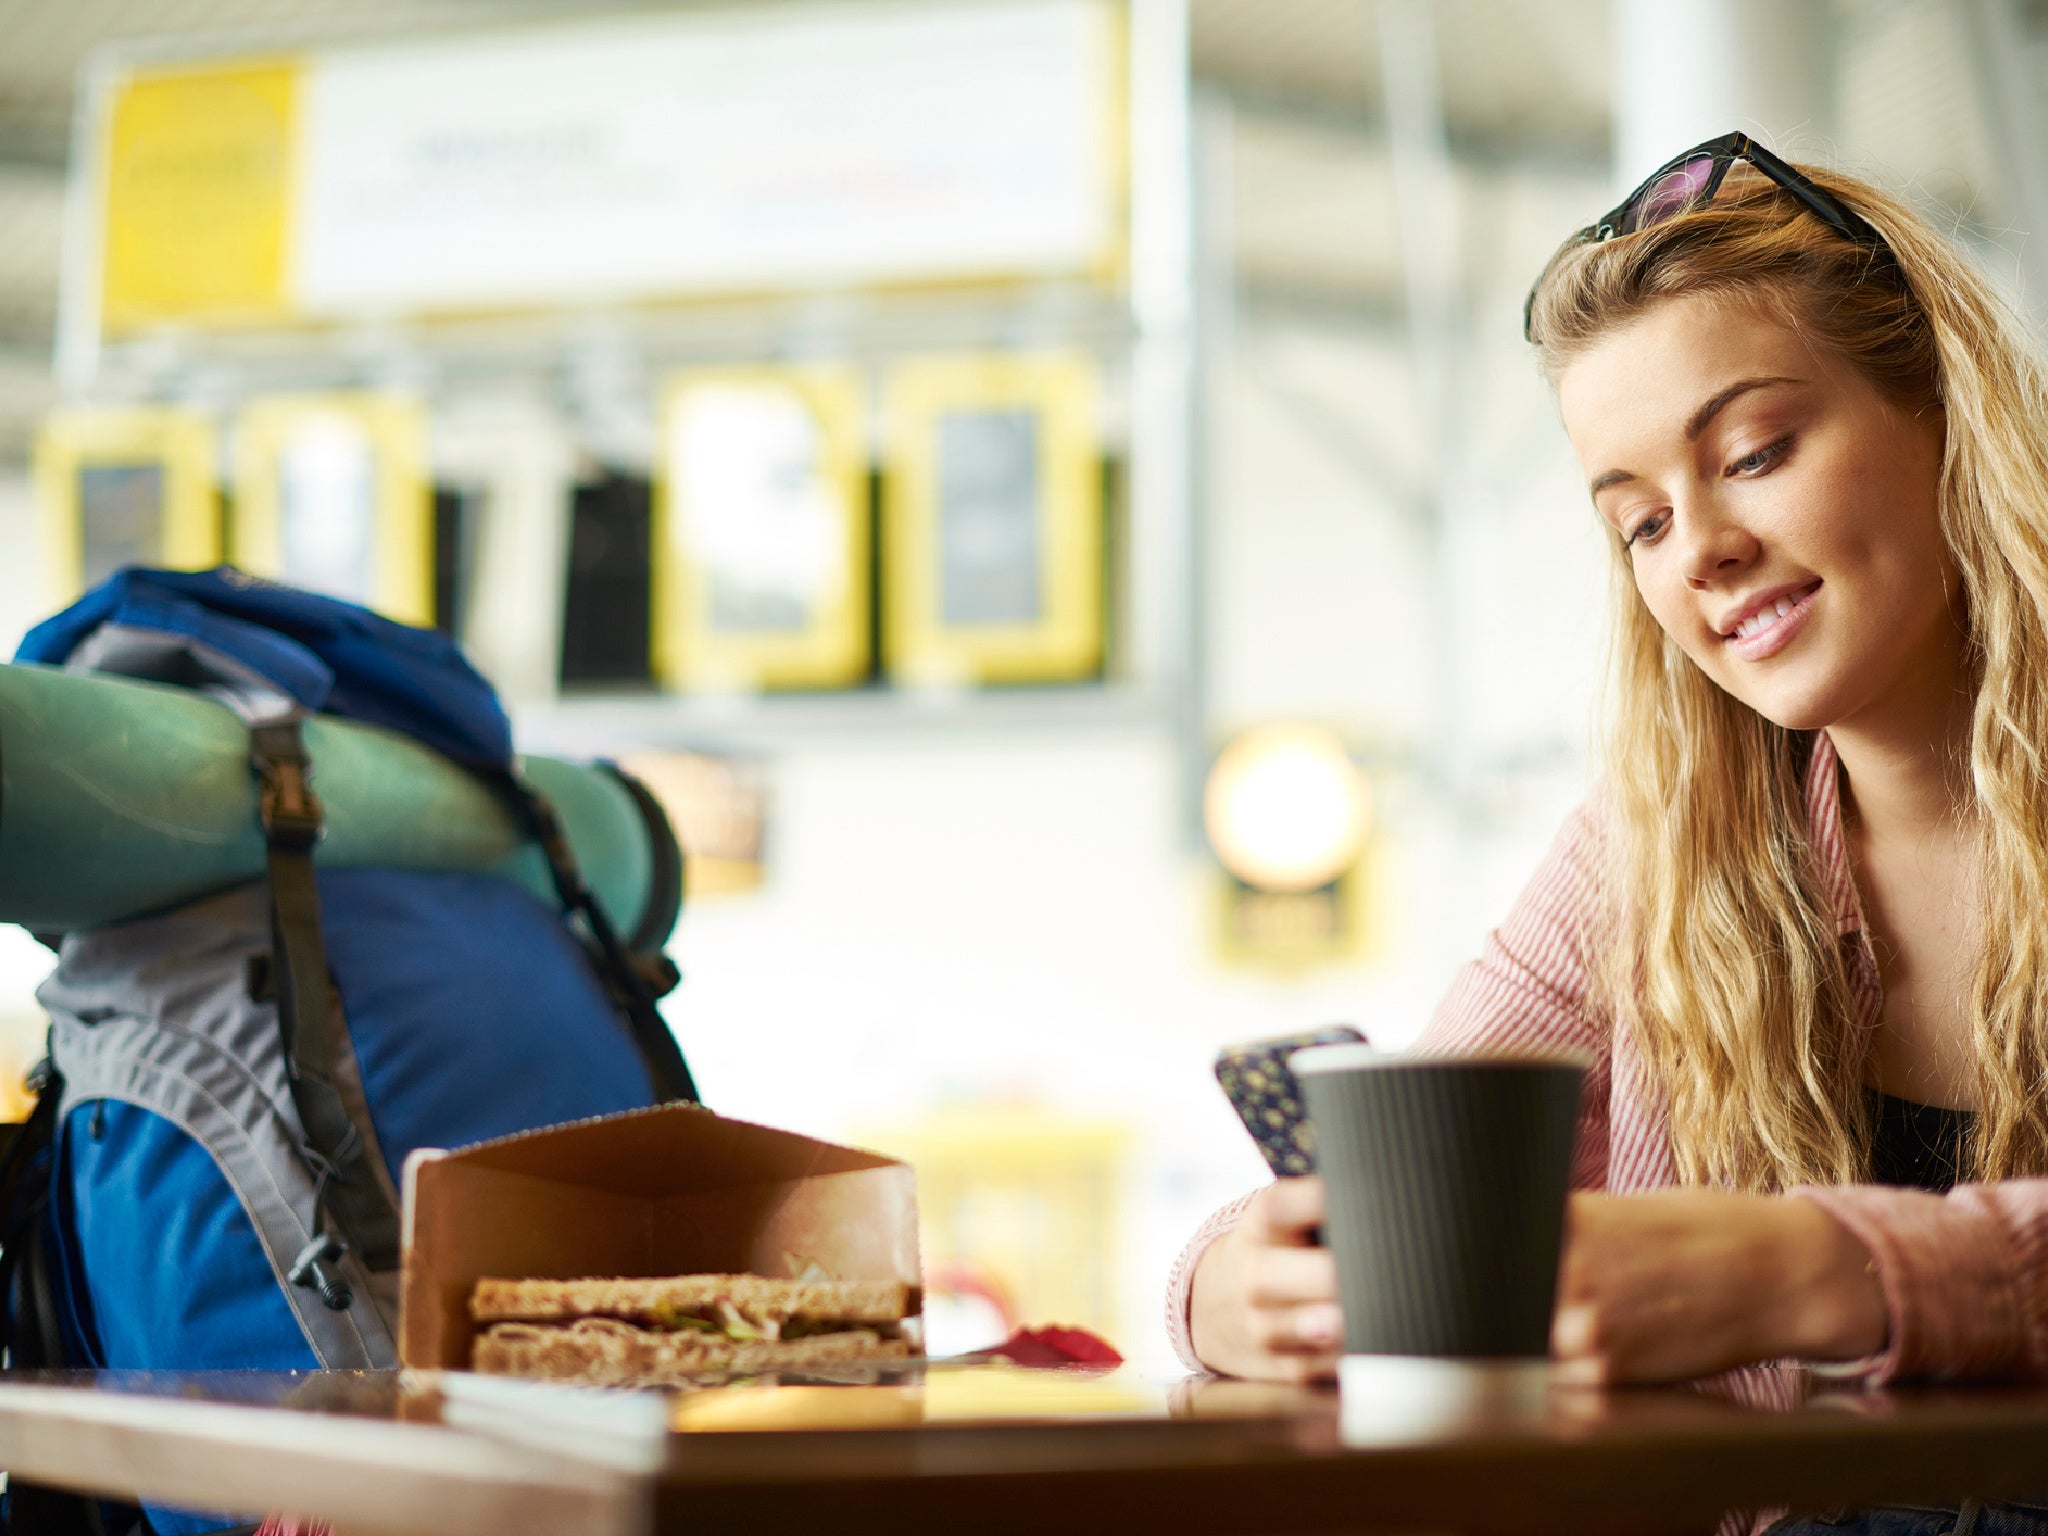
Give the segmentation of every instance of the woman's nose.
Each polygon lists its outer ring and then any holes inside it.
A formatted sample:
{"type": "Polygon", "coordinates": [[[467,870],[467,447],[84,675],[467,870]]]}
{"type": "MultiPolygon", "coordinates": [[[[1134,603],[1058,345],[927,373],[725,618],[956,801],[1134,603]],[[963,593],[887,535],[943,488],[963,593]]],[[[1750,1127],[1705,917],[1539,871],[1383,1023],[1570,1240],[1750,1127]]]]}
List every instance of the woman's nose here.
{"type": "Polygon", "coordinates": [[[1739,572],[1756,558],[1761,545],[1752,533],[1738,521],[1721,514],[1709,504],[1697,504],[1690,508],[1675,508],[1677,528],[1687,531],[1683,552],[1685,579],[1694,590],[1703,590],[1739,572]]]}

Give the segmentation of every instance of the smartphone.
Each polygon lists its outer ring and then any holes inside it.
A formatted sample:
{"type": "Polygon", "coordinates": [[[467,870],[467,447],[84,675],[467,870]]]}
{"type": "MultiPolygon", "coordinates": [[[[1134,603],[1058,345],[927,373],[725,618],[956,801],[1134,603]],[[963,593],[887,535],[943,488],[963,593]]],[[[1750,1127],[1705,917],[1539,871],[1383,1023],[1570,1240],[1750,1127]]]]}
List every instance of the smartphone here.
{"type": "Polygon", "coordinates": [[[1287,1062],[1293,1052],[1317,1045],[1365,1042],[1365,1036],[1349,1025],[1334,1025],[1306,1032],[1250,1042],[1225,1048],[1216,1058],[1215,1071],[1219,1084],[1277,1178],[1307,1175],[1315,1170],[1313,1133],[1296,1079],[1287,1062]]]}

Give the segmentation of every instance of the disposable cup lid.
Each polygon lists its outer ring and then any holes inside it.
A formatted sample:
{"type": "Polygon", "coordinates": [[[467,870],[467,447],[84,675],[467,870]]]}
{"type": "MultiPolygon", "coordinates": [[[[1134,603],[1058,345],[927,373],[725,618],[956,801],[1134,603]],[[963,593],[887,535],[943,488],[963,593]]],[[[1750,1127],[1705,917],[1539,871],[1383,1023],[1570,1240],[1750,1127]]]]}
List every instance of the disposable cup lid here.
{"type": "Polygon", "coordinates": [[[1289,1066],[1296,1075],[1421,1067],[1498,1067],[1502,1066],[1557,1067],[1585,1071],[1593,1065],[1589,1054],[1568,1049],[1514,1052],[1505,1051],[1468,1055],[1421,1055],[1383,1050],[1364,1043],[1339,1043],[1308,1047],[1289,1055],[1289,1066]]]}
{"type": "Polygon", "coordinates": [[[1289,1066],[1297,1074],[1351,1070],[1383,1066],[1402,1060],[1397,1055],[1363,1043],[1336,1043],[1310,1047],[1291,1053],[1288,1059],[1289,1066]]]}

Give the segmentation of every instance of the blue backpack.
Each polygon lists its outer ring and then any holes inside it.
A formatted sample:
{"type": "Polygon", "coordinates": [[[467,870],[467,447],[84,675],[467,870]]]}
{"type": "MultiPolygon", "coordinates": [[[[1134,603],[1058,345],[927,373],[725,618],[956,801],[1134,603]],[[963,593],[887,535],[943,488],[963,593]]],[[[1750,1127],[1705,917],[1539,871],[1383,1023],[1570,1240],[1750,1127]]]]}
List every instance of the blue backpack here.
{"type": "MultiPolygon", "coordinates": [[[[38,1107],[0,1169],[0,1268],[9,1363],[139,1370],[385,1368],[396,1365],[400,1171],[408,1154],[697,1094],[653,998],[676,979],[660,952],[628,954],[583,883],[548,805],[516,779],[507,718],[489,686],[441,635],[398,625],[347,603],[263,583],[226,569],[201,573],[125,570],[28,635],[16,659],[178,683],[222,698],[249,724],[268,852],[268,878],[158,914],[60,937],[57,968],[38,993],[50,1021],[48,1057],[33,1076],[38,1107]],[[313,868],[321,815],[299,731],[304,717],[322,711],[403,732],[474,772],[503,794],[550,858],[558,905],[492,874],[313,868]]],[[[664,937],[681,899],[681,855],[650,797],[634,788],[671,873],[664,937]]],[[[13,1530],[56,1529],[53,1497],[23,1488],[8,1499],[13,1530]]],[[[151,1509],[147,1528],[168,1536],[221,1529],[227,1518],[151,1509]]]]}

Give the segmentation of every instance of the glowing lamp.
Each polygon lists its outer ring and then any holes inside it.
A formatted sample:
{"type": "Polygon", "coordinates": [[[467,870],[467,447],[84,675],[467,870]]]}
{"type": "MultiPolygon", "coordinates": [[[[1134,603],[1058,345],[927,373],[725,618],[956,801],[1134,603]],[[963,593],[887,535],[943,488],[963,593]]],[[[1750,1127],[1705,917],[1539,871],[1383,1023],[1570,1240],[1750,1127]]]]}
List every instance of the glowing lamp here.
{"type": "Polygon", "coordinates": [[[1369,811],[1367,784],[1335,732],[1311,725],[1285,724],[1255,728],[1232,741],[1219,756],[1209,774],[1204,795],[1204,823],[1210,843],[1221,863],[1240,882],[1262,890],[1288,892],[1315,890],[1337,880],[1355,863],[1365,838],[1369,811]]]}

